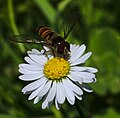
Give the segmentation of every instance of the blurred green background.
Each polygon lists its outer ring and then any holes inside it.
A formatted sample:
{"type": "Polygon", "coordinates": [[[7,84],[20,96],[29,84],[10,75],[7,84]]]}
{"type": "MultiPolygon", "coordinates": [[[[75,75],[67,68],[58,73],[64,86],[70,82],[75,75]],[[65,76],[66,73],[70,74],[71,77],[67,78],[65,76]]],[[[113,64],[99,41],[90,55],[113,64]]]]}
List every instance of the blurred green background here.
{"type": "Polygon", "coordinates": [[[120,0],[19,0],[0,0],[0,71],[0,118],[67,118],[80,118],[79,114],[75,107],[70,105],[66,101],[62,106],[61,110],[57,111],[54,105],[48,109],[42,110],[40,101],[37,105],[33,105],[33,101],[28,101],[27,98],[28,96],[22,94],[21,90],[27,83],[19,80],[18,78],[19,74],[17,65],[24,62],[23,58],[26,54],[26,50],[30,50],[33,48],[41,49],[40,45],[34,45],[18,44],[9,42],[8,36],[15,34],[34,32],[38,26],[43,25],[48,26],[54,29],[59,32],[62,32],[60,26],[61,22],[71,24],[78,19],[78,23],[70,34],[68,38],[67,37],[68,42],[78,44],[80,45],[84,43],[87,47],[87,52],[92,50],[93,54],[89,60],[87,61],[86,65],[98,68],[99,72],[97,74],[97,82],[89,85],[93,88],[94,92],[91,94],[84,92],[83,100],[79,102],[82,107],[84,113],[86,118],[120,118],[120,0]]]}

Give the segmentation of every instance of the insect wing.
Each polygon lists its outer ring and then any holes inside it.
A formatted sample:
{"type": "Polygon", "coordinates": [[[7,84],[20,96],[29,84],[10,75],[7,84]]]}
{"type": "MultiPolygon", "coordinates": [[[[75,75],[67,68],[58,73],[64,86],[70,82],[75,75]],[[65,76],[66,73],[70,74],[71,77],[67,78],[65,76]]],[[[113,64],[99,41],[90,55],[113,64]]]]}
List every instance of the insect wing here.
{"type": "Polygon", "coordinates": [[[61,27],[64,33],[64,39],[66,39],[67,38],[69,34],[72,30],[74,27],[76,23],[76,22],[71,25],[69,24],[65,24],[63,23],[61,27]]]}
{"type": "Polygon", "coordinates": [[[44,40],[39,36],[41,35],[35,34],[21,34],[19,35],[14,35],[9,37],[9,40],[14,42],[21,43],[26,43],[37,44],[44,43],[44,40]]]}

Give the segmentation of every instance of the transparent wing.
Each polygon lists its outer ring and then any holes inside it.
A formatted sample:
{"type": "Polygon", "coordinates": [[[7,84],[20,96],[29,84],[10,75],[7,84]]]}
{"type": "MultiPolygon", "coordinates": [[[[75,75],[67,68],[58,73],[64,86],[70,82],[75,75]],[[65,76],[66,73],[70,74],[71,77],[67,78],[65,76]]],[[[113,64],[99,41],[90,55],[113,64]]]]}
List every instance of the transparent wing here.
{"type": "Polygon", "coordinates": [[[77,22],[75,22],[71,24],[65,23],[63,21],[60,27],[64,34],[63,38],[66,39],[67,38],[69,34],[72,30],[77,22]]]}
{"type": "Polygon", "coordinates": [[[43,38],[41,38],[41,36],[37,34],[22,34],[18,35],[13,35],[8,38],[9,40],[14,42],[21,43],[25,43],[38,44],[44,44],[45,42],[43,38]]]}

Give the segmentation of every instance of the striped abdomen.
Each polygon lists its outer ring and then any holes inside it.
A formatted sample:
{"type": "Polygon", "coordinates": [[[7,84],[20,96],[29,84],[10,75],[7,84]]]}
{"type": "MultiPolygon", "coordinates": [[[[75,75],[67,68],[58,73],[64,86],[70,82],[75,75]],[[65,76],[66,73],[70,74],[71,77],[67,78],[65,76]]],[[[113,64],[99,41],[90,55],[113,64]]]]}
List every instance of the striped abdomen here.
{"type": "Polygon", "coordinates": [[[40,26],[37,30],[38,34],[39,32],[41,36],[45,39],[46,39],[46,43],[51,44],[53,39],[55,36],[55,32],[49,28],[44,26],[40,26]]]}

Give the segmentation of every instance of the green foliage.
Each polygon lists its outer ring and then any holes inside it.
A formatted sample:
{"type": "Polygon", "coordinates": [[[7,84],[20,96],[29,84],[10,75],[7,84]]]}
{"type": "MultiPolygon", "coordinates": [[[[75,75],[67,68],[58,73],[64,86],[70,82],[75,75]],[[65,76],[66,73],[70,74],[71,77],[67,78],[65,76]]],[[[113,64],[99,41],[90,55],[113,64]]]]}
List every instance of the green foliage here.
{"type": "Polygon", "coordinates": [[[21,92],[22,87],[27,84],[22,82],[18,78],[19,75],[18,70],[18,64],[24,62],[23,59],[24,55],[26,55],[26,50],[30,50],[33,48],[41,49],[40,45],[35,45],[17,44],[9,42],[8,36],[12,34],[16,34],[34,32],[39,25],[49,26],[59,32],[62,32],[62,28],[60,28],[60,23],[67,23],[67,25],[74,23],[75,21],[79,21],[69,36],[67,40],[72,43],[81,44],[83,43],[87,45],[87,51],[91,51],[93,53],[91,58],[87,61],[86,65],[98,68],[99,72],[97,74],[97,82],[89,85],[94,89],[94,93],[89,95],[88,93],[84,95],[83,100],[79,102],[82,103],[84,113],[86,118],[120,118],[119,109],[120,105],[119,101],[120,97],[119,93],[120,93],[120,36],[120,25],[119,21],[120,17],[120,1],[108,0],[45,0],[20,0],[22,1],[14,0],[1,0],[0,3],[0,52],[1,56],[0,61],[0,66],[1,70],[0,77],[0,118],[57,118],[62,118],[66,117],[73,118],[78,118],[79,114],[76,110],[74,106],[70,106],[67,102],[62,105],[62,109],[58,112],[53,105],[50,109],[41,110],[41,101],[37,105],[33,105],[32,101],[28,101],[26,96],[24,96],[21,92]]]}
{"type": "Polygon", "coordinates": [[[102,113],[93,117],[94,118],[119,118],[120,116],[120,114],[113,109],[114,108],[110,108],[106,111],[104,112],[106,113],[102,113]]]}
{"type": "Polygon", "coordinates": [[[119,68],[120,64],[119,53],[119,49],[120,43],[119,41],[120,37],[118,33],[112,29],[108,28],[103,28],[101,29],[94,29],[91,34],[90,41],[90,48],[93,53],[93,55],[92,57],[95,64],[99,69],[98,78],[100,78],[96,84],[95,85],[96,87],[94,88],[97,93],[102,94],[107,94],[108,91],[116,94],[120,92],[120,87],[119,85],[120,81],[119,76],[120,78],[119,68]]]}

